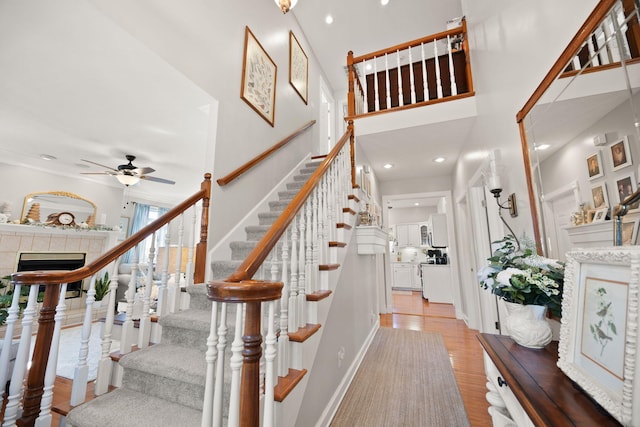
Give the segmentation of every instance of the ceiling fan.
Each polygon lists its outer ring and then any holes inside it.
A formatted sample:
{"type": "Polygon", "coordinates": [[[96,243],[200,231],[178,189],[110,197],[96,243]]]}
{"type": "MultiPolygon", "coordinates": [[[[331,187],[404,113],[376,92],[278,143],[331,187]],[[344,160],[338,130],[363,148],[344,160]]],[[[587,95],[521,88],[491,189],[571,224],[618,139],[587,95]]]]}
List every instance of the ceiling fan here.
{"type": "Polygon", "coordinates": [[[106,175],[115,176],[122,185],[129,186],[137,184],[142,179],[149,181],[157,182],[167,184],[175,184],[176,181],[155,177],[147,175],[155,171],[155,169],[148,167],[142,167],[140,168],[132,164],[136,157],[132,155],[125,155],[128,162],[127,164],[118,165],[116,169],[108,166],[85,159],[81,159],[82,161],[96,165],[106,169],[108,169],[102,172],[85,172],[81,174],[94,175],[106,175]]]}

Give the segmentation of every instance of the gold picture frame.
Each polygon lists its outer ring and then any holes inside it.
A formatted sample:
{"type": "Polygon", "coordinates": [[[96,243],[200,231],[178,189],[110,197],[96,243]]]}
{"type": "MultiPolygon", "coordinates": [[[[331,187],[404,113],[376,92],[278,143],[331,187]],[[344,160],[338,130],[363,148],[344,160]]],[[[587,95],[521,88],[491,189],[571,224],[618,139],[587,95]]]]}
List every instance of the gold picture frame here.
{"type": "Polygon", "coordinates": [[[253,109],[273,127],[275,119],[276,83],[277,71],[277,67],[275,63],[267,53],[251,31],[248,26],[245,29],[244,56],[243,61],[241,92],[241,98],[253,109]]]}
{"type": "Polygon", "coordinates": [[[297,39],[292,31],[290,31],[289,35],[290,42],[289,59],[289,81],[291,85],[298,94],[305,104],[308,104],[308,58],[297,39]]]}

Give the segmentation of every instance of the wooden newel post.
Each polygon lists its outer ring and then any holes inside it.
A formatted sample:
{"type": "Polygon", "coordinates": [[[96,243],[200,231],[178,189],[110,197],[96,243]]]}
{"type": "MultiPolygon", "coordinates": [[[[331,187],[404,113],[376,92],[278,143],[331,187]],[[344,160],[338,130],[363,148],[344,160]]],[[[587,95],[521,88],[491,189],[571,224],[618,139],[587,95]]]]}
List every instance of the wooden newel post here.
{"type": "Polygon", "coordinates": [[[194,280],[194,284],[204,283],[206,265],[207,245],[208,228],[211,187],[211,173],[205,173],[203,182],[201,184],[201,190],[204,194],[202,201],[202,206],[200,232],[200,241],[197,243],[195,251],[194,280]]]}
{"type": "Polygon", "coordinates": [[[354,125],[354,121],[349,119],[348,124],[348,128],[350,131],[350,152],[351,174],[352,188],[357,188],[359,187],[356,180],[355,152],[355,144],[354,125]]]}
{"type": "Polygon", "coordinates": [[[355,102],[354,81],[353,58],[353,52],[349,50],[347,58],[348,82],[348,116],[352,118],[355,114],[355,102]]]}
{"type": "Polygon", "coordinates": [[[242,352],[243,357],[242,378],[240,390],[240,427],[258,427],[260,424],[259,404],[260,396],[260,359],[262,354],[261,317],[261,301],[246,303],[246,314],[244,334],[242,338],[244,343],[244,348],[242,352]]]}
{"type": "Polygon", "coordinates": [[[44,298],[38,321],[39,325],[35,343],[32,362],[28,375],[23,400],[23,412],[21,418],[16,421],[17,426],[22,427],[33,427],[40,411],[40,405],[44,389],[44,379],[49,358],[51,344],[54,331],[56,307],[58,303],[60,291],[60,285],[49,285],[45,287],[44,298]]]}

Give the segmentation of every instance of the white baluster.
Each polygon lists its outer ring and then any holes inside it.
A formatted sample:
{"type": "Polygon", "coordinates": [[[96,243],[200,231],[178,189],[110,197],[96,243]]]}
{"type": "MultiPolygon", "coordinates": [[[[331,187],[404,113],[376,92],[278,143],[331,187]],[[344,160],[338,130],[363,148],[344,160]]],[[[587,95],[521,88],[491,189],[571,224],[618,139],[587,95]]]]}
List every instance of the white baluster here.
{"type": "Polygon", "coordinates": [[[312,232],[312,263],[310,268],[313,278],[311,292],[318,291],[319,258],[319,241],[320,237],[319,233],[319,217],[318,213],[319,207],[319,196],[320,190],[319,186],[314,189],[312,197],[313,197],[312,204],[312,217],[313,215],[312,224],[313,227],[312,232]]]}
{"type": "Polygon", "coordinates": [[[365,114],[369,112],[368,103],[368,90],[369,90],[368,86],[367,73],[366,60],[361,63],[362,71],[362,77],[363,75],[362,82],[364,95],[363,98],[363,113],[365,114]]]}
{"type": "Polygon", "coordinates": [[[306,285],[306,294],[314,292],[315,286],[315,275],[312,269],[313,257],[313,241],[314,237],[313,228],[313,219],[312,212],[313,194],[311,194],[305,205],[306,211],[306,220],[307,224],[306,233],[305,269],[306,285]]]}
{"type": "Polygon", "coordinates": [[[377,59],[375,56],[373,60],[374,74],[374,92],[375,100],[374,111],[379,111],[380,109],[380,101],[379,86],[377,68],[377,59]]]}
{"type": "Polygon", "coordinates": [[[298,214],[299,220],[299,242],[298,269],[299,273],[298,278],[297,313],[297,324],[299,328],[305,327],[307,322],[305,317],[306,312],[305,308],[306,304],[306,255],[305,257],[306,249],[306,219],[304,209],[304,205],[298,214]]]}
{"type": "Polygon", "coordinates": [[[400,59],[400,55],[399,50],[396,51],[397,73],[398,95],[398,106],[400,106],[404,105],[403,89],[402,82],[401,64],[400,59]]]}
{"type": "Polygon", "coordinates": [[[214,400],[213,412],[214,418],[213,423],[213,427],[222,427],[222,405],[224,397],[224,370],[225,356],[227,341],[227,334],[228,330],[227,323],[227,303],[221,303],[220,323],[218,329],[218,335],[216,369],[215,379],[214,400]]]}
{"type": "Polygon", "coordinates": [[[274,360],[276,356],[276,345],[277,341],[274,326],[274,313],[275,301],[266,302],[268,311],[267,326],[267,333],[265,339],[265,345],[264,358],[266,363],[265,384],[265,394],[263,427],[272,427],[275,425],[274,402],[274,391],[276,376],[274,360]]]}
{"type": "Polygon", "coordinates": [[[288,364],[289,360],[288,355],[288,325],[289,319],[288,315],[289,281],[288,271],[289,259],[288,245],[287,241],[288,237],[288,229],[283,234],[281,239],[282,249],[282,263],[281,280],[283,283],[282,295],[280,301],[280,334],[278,342],[278,376],[286,376],[288,371],[288,364]]]}
{"type": "Polygon", "coordinates": [[[426,60],[425,56],[424,47],[424,43],[421,43],[421,55],[422,59],[421,63],[422,69],[423,87],[424,97],[423,101],[428,101],[429,99],[428,81],[427,76],[426,60]]]}
{"type": "Polygon", "coordinates": [[[194,284],[194,258],[195,238],[196,234],[197,214],[197,210],[195,206],[191,208],[192,212],[192,224],[189,242],[188,249],[187,261],[187,265],[185,270],[186,274],[186,279],[185,285],[186,287],[190,286],[194,284]]]}
{"type": "Polygon", "coordinates": [[[234,304],[236,308],[235,333],[231,348],[232,354],[230,359],[231,375],[230,400],[228,423],[228,427],[234,427],[239,425],[240,413],[240,385],[242,364],[243,360],[242,353],[243,347],[242,334],[243,316],[242,316],[244,304],[234,304]]]}
{"type": "Polygon", "coordinates": [[[416,102],[416,97],[415,80],[413,63],[412,52],[412,47],[408,48],[409,61],[410,83],[411,104],[415,104],[416,102]]]}
{"type": "Polygon", "coordinates": [[[122,323],[120,346],[120,353],[125,354],[131,352],[133,346],[137,341],[134,335],[134,326],[133,317],[134,301],[138,276],[139,254],[139,246],[137,246],[134,251],[133,262],[131,266],[131,274],[129,284],[125,294],[127,304],[126,305],[125,321],[122,323]]]}
{"type": "Polygon", "coordinates": [[[290,226],[291,232],[290,272],[289,299],[288,305],[289,309],[289,324],[288,333],[296,332],[298,328],[297,298],[298,290],[298,257],[297,244],[298,240],[297,219],[295,216],[290,226]]]}
{"type": "Polygon", "coordinates": [[[20,293],[21,285],[15,285],[14,292],[12,298],[12,302],[7,312],[5,335],[3,341],[2,351],[0,355],[0,384],[6,385],[8,379],[8,373],[9,359],[13,342],[13,338],[16,322],[20,311],[19,304],[20,293]]]}
{"type": "Polygon", "coordinates": [[[455,77],[455,73],[453,60],[452,53],[450,38],[451,37],[447,36],[447,44],[448,56],[450,76],[451,88],[451,96],[453,96],[457,95],[457,87],[455,77]]]}
{"type": "MultiPolygon", "coordinates": [[[[56,373],[59,350],[59,345],[62,322],[65,316],[66,306],[65,300],[67,283],[63,283],[60,288],[60,294],[54,317],[54,330],[52,338],[44,381],[43,393],[40,406],[40,412],[35,422],[35,427],[50,427],[52,423],[52,419],[51,408],[53,400],[53,390],[56,377],[56,373]]],[[[75,384],[75,375],[74,377],[74,386],[75,384]]]]}
{"type": "MultiPolygon", "coordinates": [[[[17,418],[23,390],[23,383],[27,369],[32,336],[33,322],[37,307],[38,285],[31,285],[29,293],[27,305],[23,313],[22,322],[22,327],[19,346],[14,364],[4,416],[4,421],[3,426],[14,426],[17,418]]],[[[17,285],[15,292],[20,292],[17,285]]]]}
{"type": "Polygon", "coordinates": [[[81,334],[81,341],[79,353],[78,364],[75,369],[74,374],[74,380],[70,400],[70,404],[74,406],[78,405],[85,400],[88,379],[89,367],[87,361],[92,325],[92,312],[95,301],[95,285],[96,277],[100,272],[91,277],[86,299],[86,306],[81,334]]]}
{"type": "Polygon", "coordinates": [[[154,271],[155,248],[156,238],[156,233],[154,232],[151,238],[151,242],[149,250],[148,258],[144,293],[142,303],[142,311],[139,323],[138,341],[137,344],[139,348],[148,348],[151,337],[151,331],[150,304],[151,294],[154,283],[153,279],[154,271]]]}
{"type": "Polygon", "coordinates": [[[589,57],[591,60],[591,66],[595,67],[600,65],[599,58],[599,57],[595,49],[591,35],[587,38],[587,44],[589,53],[589,57]]]}
{"type": "Polygon", "coordinates": [[[435,68],[436,76],[437,92],[437,96],[440,100],[443,96],[440,69],[439,63],[439,59],[437,45],[437,40],[434,39],[433,45],[434,47],[434,54],[435,68]]]}
{"type": "Polygon", "coordinates": [[[170,236],[168,224],[165,228],[165,235],[164,244],[165,250],[163,254],[161,277],[160,285],[158,287],[158,299],[156,308],[156,312],[159,317],[167,313],[168,307],[168,292],[167,287],[169,272],[168,274],[169,262],[169,256],[170,236]]]}
{"type": "Polygon", "coordinates": [[[214,409],[214,397],[215,375],[215,365],[217,358],[217,348],[218,338],[216,330],[217,328],[217,321],[218,303],[214,300],[212,304],[210,328],[207,340],[207,349],[205,357],[207,367],[205,377],[205,390],[203,408],[203,413],[201,427],[209,427],[213,425],[214,409]]]}
{"type": "Polygon", "coordinates": [[[385,65],[386,87],[386,109],[390,109],[391,107],[390,83],[388,57],[387,53],[385,53],[385,65]]]}
{"type": "Polygon", "coordinates": [[[114,265],[113,271],[110,277],[109,292],[107,295],[108,300],[106,318],[103,326],[101,348],[101,357],[98,365],[97,376],[94,388],[95,395],[101,395],[107,392],[112,378],[113,364],[109,354],[110,353],[112,332],[115,315],[116,291],[118,286],[118,270],[121,259],[120,257],[114,265]]]}

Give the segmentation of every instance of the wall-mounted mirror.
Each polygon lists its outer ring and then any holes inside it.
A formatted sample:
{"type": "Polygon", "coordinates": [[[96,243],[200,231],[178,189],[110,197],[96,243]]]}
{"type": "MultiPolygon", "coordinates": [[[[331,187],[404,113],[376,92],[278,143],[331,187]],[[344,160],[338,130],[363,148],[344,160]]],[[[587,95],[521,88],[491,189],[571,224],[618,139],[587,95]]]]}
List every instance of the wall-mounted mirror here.
{"type": "MultiPolygon", "coordinates": [[[[613,222],[609,220],[611,208],[637,189],[640,176],[640,134],[638,127],[638,108],[640,104],[640,29],[637,10],[633,0],[601,0],[518,115],[536,240],[540,253],[555,258],[564,259],[564,253],[573,247],[613,245],[613,222]]],[[[627,218],[629,235],[626,239],[627,244],[636,244],[640,214],[634,213],[627,218]]]]}
{"type": "Polygon", "coordinates": [[[77,224],[85,223],[89,226],[95,226],[96,205],[91,201],[78,195],[67,192],[35,192],[27,195],[24,200],[23,208],[21,218],[21,222],[25,223],[29,222],[40,223],[44,223],[53,215],[64,212],[72,213],[73,222],[77,224]]]}

